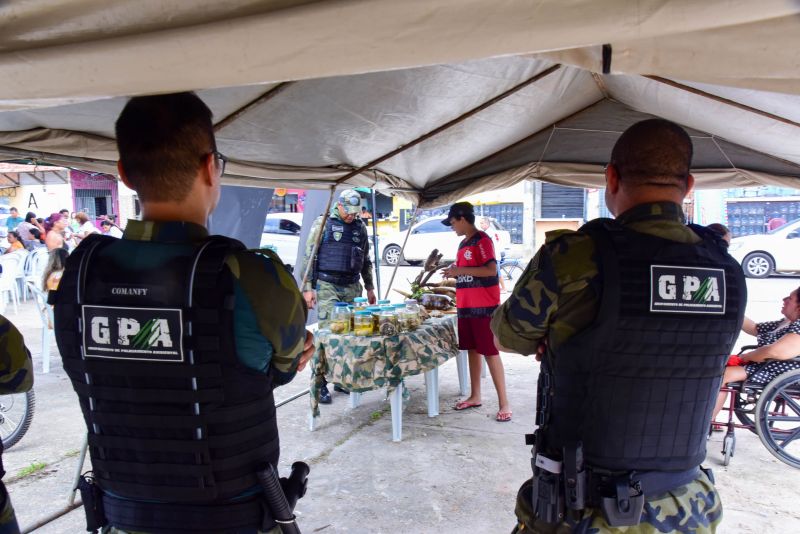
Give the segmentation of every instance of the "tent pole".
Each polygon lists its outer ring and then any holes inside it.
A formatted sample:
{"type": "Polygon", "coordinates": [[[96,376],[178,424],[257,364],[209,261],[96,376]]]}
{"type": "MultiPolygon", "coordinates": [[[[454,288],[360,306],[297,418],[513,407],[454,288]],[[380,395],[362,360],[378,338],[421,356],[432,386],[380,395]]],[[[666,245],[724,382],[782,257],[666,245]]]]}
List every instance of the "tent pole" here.
{"type": "Polygon", "coordinates": [[[375,260],[374,264],[375,268],[376,281],[377,295],[381,294],[380,260],[378,245],[377,219],[376,204],[376,193],[374,187],[371,190],[371,219],[373,230],[373,240],[374,256],[375,260]]]}
{"type": "Polygon", "coordinates": [[[368,170],[393,157],[462,122],[476,114],[497,103],[518,92],[526,87],[555,72],[561,68],[561,64],[557,64],[531,77],[459,116],[409,142],[391,151],[348,173],[335,183],[340,184],[364,171],[368,170]]]}
{"type": "Polygon", "coordinates": [[[399,267],[400,259],[403,255],[403,252],[407,243],[412,228],[415,223],[419,210],[415,208],[412,217],[408,227],[398,260],[393,269],[391,277],[384,296],[384,299],[388,299],[392,286],[394,280],[399,267]]]}
{"type": "Polygon", "coordinates": [[[310,256],[305,260],[307,261],[304,272],[300,288],[302,292],[306,284],[312,268],[320,245],[324,234],[324,230],[329,216],[335,191],[335,186],[331,186],[330,195],[325,209],[319,231],[317,235],[310,256]]]}

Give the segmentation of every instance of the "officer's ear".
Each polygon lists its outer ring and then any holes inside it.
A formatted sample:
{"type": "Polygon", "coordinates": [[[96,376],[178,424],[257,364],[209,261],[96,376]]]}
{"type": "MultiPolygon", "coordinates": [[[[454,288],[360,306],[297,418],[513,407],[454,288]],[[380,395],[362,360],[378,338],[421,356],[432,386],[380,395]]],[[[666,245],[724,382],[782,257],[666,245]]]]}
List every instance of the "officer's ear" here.
{"type": "Polygon", "coordinates": [[[687,185],[686,190],[684,194],[687,195],[691,192],[694,186],[695,182],[695,180],[692,174],[687,175],[687,185]]]}
{"type": "Polygon", "coordinates": [[[126,174],[122,165],[121,161],[118,161],[117,164],[118,173],[121,181],[130,189],[135,190],[135,187],[133,187],[126,174]]]}
{"type": "Polygon", "coordinates": [[[219,175],[215,153],[210,153],[204,158],[202,168],[201,178],[207,186],[212,187],[216,185],[217,180],[222,179],[219,175]]]}
{"type": "Polygon", "coordinates": [[[605,169],[606,187],[610,192],[614,194],[618,193],[620,187],[620,183],[619,174],[617,168],[612,164],[610,163],[606,165],[605,169]]]}

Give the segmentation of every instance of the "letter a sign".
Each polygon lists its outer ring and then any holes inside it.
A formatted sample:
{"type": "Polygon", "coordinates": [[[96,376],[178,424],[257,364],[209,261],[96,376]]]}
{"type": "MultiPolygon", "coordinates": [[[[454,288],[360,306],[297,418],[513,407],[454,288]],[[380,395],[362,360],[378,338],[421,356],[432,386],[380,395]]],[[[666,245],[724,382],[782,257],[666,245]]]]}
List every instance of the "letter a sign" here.
{"type": "Polygon", "coordinates": [[[724,314],[726,307],[726,295],[725,274],[723,269],[680,266],[651,265],[651,289],[650,312],[659,312],[693,314],[724,314]]]}

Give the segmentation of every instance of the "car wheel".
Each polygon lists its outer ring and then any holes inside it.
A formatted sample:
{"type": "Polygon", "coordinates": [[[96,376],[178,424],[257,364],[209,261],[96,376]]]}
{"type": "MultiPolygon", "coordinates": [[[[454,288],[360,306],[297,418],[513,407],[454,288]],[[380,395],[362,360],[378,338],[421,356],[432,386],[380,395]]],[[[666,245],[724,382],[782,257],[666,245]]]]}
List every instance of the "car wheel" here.
{"type": "Polygon", "coordinates": [[[759,252],[747,255],[742,263],[743,269],[746,276],[753,278],[764,278],[770,275],[774,269],[774,260],[767,254],[759,252]]]}
{"type": "Polygon", "coordinates": [[[393,266],[397,265],[401,260],[402,256],[401,251],[402,253],[401,247],[397,245],[389,245],[384,249],[383,254],[383,259],[384,263],[388,265],[393,266]]]}

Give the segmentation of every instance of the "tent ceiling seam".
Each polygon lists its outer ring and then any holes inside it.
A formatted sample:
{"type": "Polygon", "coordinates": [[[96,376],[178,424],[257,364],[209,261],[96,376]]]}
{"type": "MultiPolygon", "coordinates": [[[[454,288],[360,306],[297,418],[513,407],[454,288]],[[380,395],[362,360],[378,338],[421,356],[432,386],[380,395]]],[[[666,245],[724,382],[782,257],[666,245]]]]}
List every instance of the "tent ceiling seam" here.
{"type": "Polygon", "coordinates": [[[493,105],[518,92],[528,86],[548,76],[562,67],[560,64],[556,64],[514,86],[485,102],[455,118],[403,145],[379,157],[360,167],[338,180],[337,183],[340,184],[360,173],[376,166],[445,131],[493,105]]]}
{"type": "MultiPolygon", "coordinates": [[[[507,151],[511,150],[535,137],[543,132],[555,127],[561,122],[568,120],[595,106],[605,99],[601,98],[591,104],[534,132],[520,140],[497,151],[479,160],[454,171],[430,184],[422,190],[422,193],[434,187],[447,181],[452,177],[484,163],[489,160],[494,158],[507,151]]],[[[482,177],[475,177],[471,179],[479,179],[482,177]]],[[[458,183],[458,180],[452,183],[458,183]]]]}
{"type": "Polygon", "coordinates": [[[738,171],[739,170],[736,165],[734,165],[732,161],[727,154],[722,148],[717,141],[714,135],[713,136],[712,134],[711,139],[714,144],[720,152],[728,162],[730,164],[731,168],[738,171]]]}
{"type": "Polygon", "coordinates": [[[796,122],[784,117],[723,97],[665,78],[651,75],[644,75],[645,78],[670,86],[674,88],[694,94],[745,111],[795,127],[800,128],[800,123],[796,122]]]}
{"type": "Polygon", "coordinates": [[[290,81],[281,83],[271,88],[259,96],[233,112],[216,123],[213,128],[215,133],[219,131],[255,107],[260,105],[268,101],[282,93],[294,83],[290,81]]]}
{"type": "Polygon", "coordinates": [[[545,145],[541,153],[536,165],[537,169],[539,168],[543,160],[547,150],[554,135],[557,127],[553,125],[552,129],[545,145]]]}

